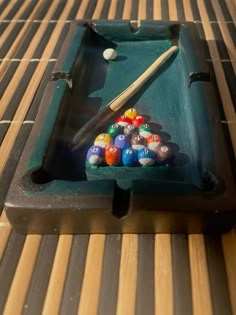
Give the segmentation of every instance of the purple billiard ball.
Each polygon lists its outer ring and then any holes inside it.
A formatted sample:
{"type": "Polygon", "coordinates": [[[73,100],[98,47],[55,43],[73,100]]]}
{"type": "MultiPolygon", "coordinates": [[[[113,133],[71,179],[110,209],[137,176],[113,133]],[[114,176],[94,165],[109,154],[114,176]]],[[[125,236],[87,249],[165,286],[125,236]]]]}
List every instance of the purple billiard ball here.
{"type": "Polygon", "coordinates": [[[87,154],[86,158],[89,163],[94,165],[98,165],[102,163],[104,159],[104,149],[98,146],[94,145],[90,147],[87,153],[87,154]]]}
{"type": "Polygon", "coordinates": [[[138,160],[141,165],[146,166],[151,166],[155,163],[156,157],[155,153],[150,149],[146,147],[139,149],[138,152],[138,160]]]}
{"type": "Polygon", "coordinates": [[[129,137],[128,136],[123,134],[118,134],[120,135],[117,135],[114,141],[114,145],[120,148],[121,150],[130,145],[129,137]]]}
{"type": "Polygon", "coordinates": [[[131,138],[131,145],[133,149],[138,150],[141,148],[145,147],[145,140],[146,142],[145,138],[141,137],[143,136],[137,135],[133,135],[131,138]]]}
{"type": "Polygon", "coordinates": [[[138,160],[137,155],[137,151],[135,150],[131,147],[126,147],[128,148],[123,149],[122,154],[122,162],[124,166],[134,166],[136,165],[138,160]]]}

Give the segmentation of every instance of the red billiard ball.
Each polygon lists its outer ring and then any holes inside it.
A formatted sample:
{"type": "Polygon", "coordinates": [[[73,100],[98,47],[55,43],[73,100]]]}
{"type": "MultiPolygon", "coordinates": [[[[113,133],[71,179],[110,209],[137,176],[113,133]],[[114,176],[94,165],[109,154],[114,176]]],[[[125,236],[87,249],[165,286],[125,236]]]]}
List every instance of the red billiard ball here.
{"type": "Polygon", "coordinates": [[[132,125],[138,128],[139,127],[144,123],[144,117],[140,115],[136,116],[136,118],[132,121],[132,125]]]}
{"type": "Polygon", "coordinates": [[[128,117],[124,115],[121,115],[121,116],[117,118],[116,123],[117,124],[123,127],[124,127],[129,124],[132,124],[132,120],[128,117]]]}

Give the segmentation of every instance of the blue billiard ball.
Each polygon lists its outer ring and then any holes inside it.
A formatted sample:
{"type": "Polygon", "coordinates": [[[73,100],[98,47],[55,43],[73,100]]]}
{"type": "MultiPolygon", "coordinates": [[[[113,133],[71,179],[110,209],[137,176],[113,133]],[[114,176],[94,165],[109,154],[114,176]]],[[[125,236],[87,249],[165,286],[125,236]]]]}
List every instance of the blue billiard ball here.
{"type": "Polygon", "coordinates": [[[122,154],[122,162],[124,166],[132,166],[136,165],[138,160],[137,155],[137,151],[135,150],[131,147],[126,147],[128,148],[123,149],[122,154]]]}
{"type": "Polygon", "coordinates": [[[146,147],[145,147],[138,150],[138,160],[141,165],[146,166],[151,166],[155,163],[156,157],[155,153],[150,149],[146,147]]]}
{"type": "Polygon", "coordinates": [[[118,134],[120,135],[117,135],[114,141],[114,145],[120,148],[121,150],[130,145],[129,137],[128,136],[123,134],[118,134]]]}
{"type": "Polygon", "coordinates": [[[87,153],[87,154],[86,158],[88,162],[94,165],[98,165],[102,163],[104,159],[104,149],[99,146],[94,145],[90,147],[87,153]]]}

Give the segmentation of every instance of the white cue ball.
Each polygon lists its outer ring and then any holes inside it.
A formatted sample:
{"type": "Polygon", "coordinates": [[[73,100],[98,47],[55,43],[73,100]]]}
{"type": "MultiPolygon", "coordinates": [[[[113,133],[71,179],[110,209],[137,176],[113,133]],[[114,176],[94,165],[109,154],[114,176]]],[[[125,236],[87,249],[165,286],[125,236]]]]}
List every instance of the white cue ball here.
{"type": "Polygon", "coordinates": [[[116,51],[114,49],[110,48],[109,48],[105,50],[104,49],[103,55],[104,59],[108,60],[112,60],[116,59],[117,55],[116,51]]]}

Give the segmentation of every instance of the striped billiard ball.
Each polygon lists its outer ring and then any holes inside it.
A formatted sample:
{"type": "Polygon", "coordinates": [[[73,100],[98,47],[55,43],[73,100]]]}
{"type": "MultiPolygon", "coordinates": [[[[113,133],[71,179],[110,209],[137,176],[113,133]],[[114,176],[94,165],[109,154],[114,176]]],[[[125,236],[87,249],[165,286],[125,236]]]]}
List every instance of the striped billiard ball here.
{"type": "Polygon", "coordinates": [[[112,138],[109,134],[105,133],[103,133],[99,135],[95,138],[94,145],[99,146],[103,148],[107,147],[107,146],[112,144],[113,143],[113,139],[112,138]]]}
{"type": "Polygon", "coordinates": [[[142,124],[139,128],[139,133],[142,137],[147,138],[152,134],[151,128],[149,124],[142,124]]]}
{"type": "Polygon", "coordinates": [[[128,125],[124,127],[123,133],[128,136],[130,136],[130,137],[134,135],[138,135],[138,129],[131,124],[128,124],[128,125]]]}
{"type": "Polygon", "coordinates": [[[166,144],[158,147],[156,151],[157,158],[157,162],[162,163],[162,164],[165,163],[171,162],[174,158],[174,154],[173,150],[170,145],[166,144]]]}
{"type": "Polygon", "coordinates": [[[152,166],[155,162],[156,158],[156,154],[150,149],[146,147],[145,147],[138,150],[138,160],[141,165],[146,166],[152,166]]]}
{"type": "Polygon", "coordinates": [[[150,149],[155,151],[161,144],[161,137],[159,135],[155,134],[151,134],[151,136],[150,134],[146,140],[147,144],[147,145],[150,149]]]}
{"type": "Polygon", "coordinates": [[[86,158],[88,162],[94,165],[98,165],[102,163],[104,159],[104,149],[98,146],[94,145],[90,147],[87,153],[87,154],[86,158]]]}
{"type": "Polygon", "coordinates": [[[128,117],[124,115],[119,116],[116,120],[115,123],[123,127],[127,126],[128,124],[132,124],[132,120],[128,117]]]}
{"type": "Polygon", "coordinates": [[[131,145],[133,149],[138,150],[141,148],[145,147],[145,142],[146,142],[145,138],[141,137],[143,136],[137,135],[133,135],[131,138],[131,145]]]}

